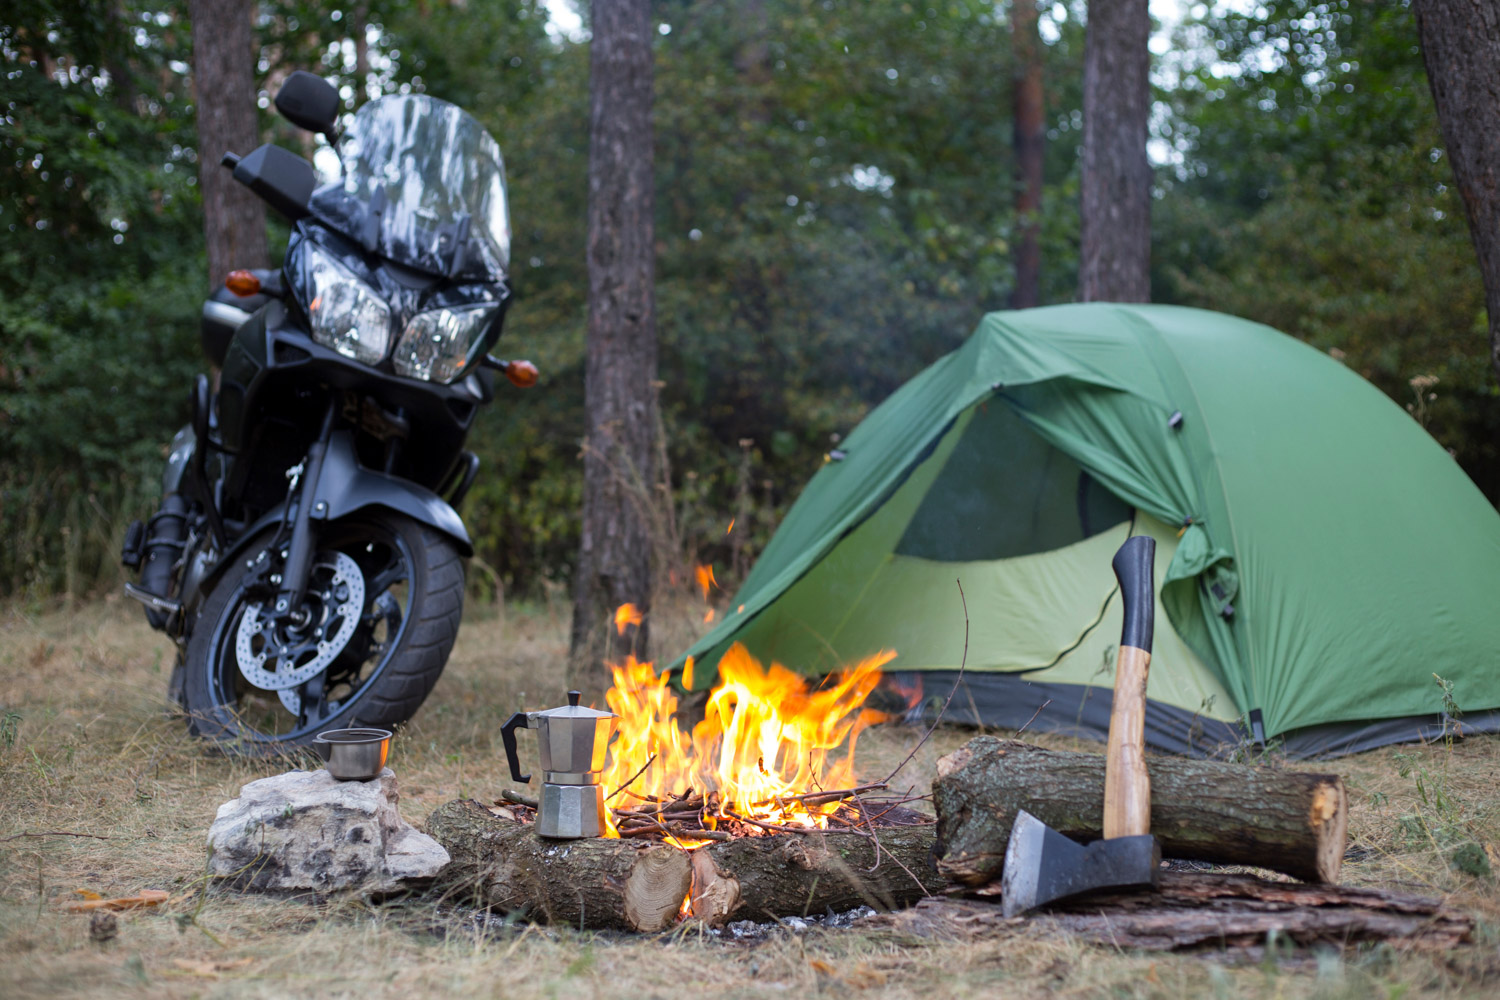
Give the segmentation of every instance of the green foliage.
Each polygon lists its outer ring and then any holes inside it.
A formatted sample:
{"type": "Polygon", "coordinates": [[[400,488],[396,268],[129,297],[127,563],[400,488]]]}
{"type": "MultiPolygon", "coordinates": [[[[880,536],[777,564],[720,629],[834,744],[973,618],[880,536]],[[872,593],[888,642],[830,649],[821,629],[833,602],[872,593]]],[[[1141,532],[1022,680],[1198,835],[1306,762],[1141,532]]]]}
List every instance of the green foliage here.
{"type": "Polygon", "coordinates": [[[119,515],[148,503],[167,427],[185,417],[186,386],[195,367],[196,315],[202,292],[201,236],[188,79],[183,75],[186,37],[173,5],[77,1],[21,4],[0,28],[4,72],[0,142],[0,450],[0,591],[86,585],[111,570],[109,547],[119,515]]]}
{"type": "MultiPolygon", "coordinates": [[[[682,557],[714,561],[728,589],[730,564],[746,567],[809,476],[869,407],[968,334],[982,312],[1006,305],[1012,282],[1011,40],[1005,5],[844,0],[659,0],[655,5],[657,316],[672,533],[682,557]]],[[[1188,21],[1161,67],[1157,132],[1172,160],[1161,171],[1153,222],[1156,297],[1258,318],[1335,354],[1410,409],[1492,496],[1500,495],[1500,398],[1484,364],[1482,287],[1447,167],[1406,3],[1268,0],[1188,21]]],[[[184,0],[16,0],[0,19],[0,511],[0,592],[72,590],[110,579],[123,518],[150,509],[163,444],[185,416],[204,271],[184,0]]],[[[421,90],[470,109],[500,140],[511,186],[515,299],[498,354],[533,358],[545,376],[536,390],[501,392],[470,438],[485,464],[464,511],[484,561],[511,593],[565,582],[577,547],[587,288],[588,44],[549,34],[542,0],[372,0],[361,5],[259,0],[261,102],[287,70],[312,68],[342,87],[347,110],[378,93],[421,90]]],[[[1067,301],[1075,286],[1084,3],[1074,0],[1043,9],[1047,150],[1042,232],[1044,301],[1067,301]]],[[[315,141],[265,112],[266,138],[310,154],[315,141]]]]}
{"type": "Polygon", "coordinates": [[[1334,355],[1415,413],[1492,497],[1500,494],[1496,433],[1500,430],[1500,398],[1483,353],[1486,325],[1483,290],[1460,201],[1451,180],[1408,5],[1272,0],[1247,13],[1223,13],[1186,26],[1179,41],[1215,55],[1187,70],[1168,96],[1174,114],[1163,132],[1183,156],[1153,217],[1156,296],[1261,320],[1334,355]]]}

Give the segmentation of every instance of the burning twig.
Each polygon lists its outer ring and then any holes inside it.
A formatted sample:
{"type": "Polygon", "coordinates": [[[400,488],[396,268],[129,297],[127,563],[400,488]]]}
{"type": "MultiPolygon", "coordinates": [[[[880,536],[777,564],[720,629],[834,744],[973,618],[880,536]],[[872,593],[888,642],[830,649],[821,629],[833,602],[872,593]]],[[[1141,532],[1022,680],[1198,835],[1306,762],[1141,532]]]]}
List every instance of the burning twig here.
{"type": "Polygon", "coordinates": [[[674,826],[660,827],[653,825],[633,828],[620,828],[619,833],[622,838],[629,838],[647,836],[663,832],[680,840],[706,840],[724,842],[734,838],[729,832],[700,828],[685,828],[674,826]]]}
{"type": "Polygon", "coordinates": [[[957,677],[945,703],[932,724],[909,754],[887,777],[883,782],[887,784],[905,767],[930,737],[943,718],[957,690],[965,669],[969,642],[969,618],[961,580],[956,580],[963,608],[965,624],[963,653],[957,677]]]}
{"type": "Polygon", "coordinates": [[[735,820],[773,832],[804,834],[816,833],[821,832],[815,828],[791,826],[767,822],[754,819],[726,810],[726,815],[735,820]]]}
{"type": "Polygon", "coordinates": [[[888,788],[887,782],[876,782],[845,789],[828,790],[783,797],[783,801],[794,802],[799,802],[805,806],[811,806],[825,804],[850,798],[858,799],[860,793],[873,790],[888,788]]]}
{"type": "Polygon", "coordinates": [[[607,802],[612,799],[631,785],[656,761],[658,755],[653,753],[643,766],[626,782],[605,798],[607,802]]]}

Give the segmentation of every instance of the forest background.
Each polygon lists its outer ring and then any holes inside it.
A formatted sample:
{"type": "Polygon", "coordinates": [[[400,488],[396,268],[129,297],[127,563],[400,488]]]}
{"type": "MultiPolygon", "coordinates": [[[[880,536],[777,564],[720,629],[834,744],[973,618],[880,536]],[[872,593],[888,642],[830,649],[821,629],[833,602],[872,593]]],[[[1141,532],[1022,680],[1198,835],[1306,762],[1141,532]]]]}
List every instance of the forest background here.
{"type": "MultiPolygon", "coordinates": [[[[968,336],[984,312],[1006,307],[1013,293],[1017,174],[1013,152],[1011,4],[968,0],[657,0],[655,64],[657,302],[667,521],[679,566],[713,562],[731,587],[819,464],[874,403],[968,336]]],[[[1434,110],[1406,0],[1187,4],[1154,35],[1152,298],[1259,319],[1339,358],[1413,413],[1494,502],[1500,498],[1500,393],[1488,364],[1483,290],[1434,110]]],[[[0,28],[0,597],[82,594],[114,582],[123,524],[154,509],[165,442],[186,419],[189,379],[203,367],[196,328],[206,282],[186,0],[10,0],[0,28]]],[[[376,0],[343,6],[259,0],[261,107],[289,71],[308,68],[338,83],[350,109],[380,93],[422,91],[470,110],[501,142],[511,190],[515,299],[498,354],[534,359],[544,382],[485,409],[469,442],[485,464],[463,512],[478,545],[480,587],[533,596],[567,583],[576,554],[581,497],[588,118],[587,14],[565,31],[542,0],[376,0]]],[[[1040,5],[1046,120],[1041,302],[1069,302],[1076,291],[1084,3],[1040,5]]],[[[312,156],[314,141],[263,109],[263,137],[312,156]]],[[[272,220],[271,248],[278,257],[287,232],[272,220]]]]}

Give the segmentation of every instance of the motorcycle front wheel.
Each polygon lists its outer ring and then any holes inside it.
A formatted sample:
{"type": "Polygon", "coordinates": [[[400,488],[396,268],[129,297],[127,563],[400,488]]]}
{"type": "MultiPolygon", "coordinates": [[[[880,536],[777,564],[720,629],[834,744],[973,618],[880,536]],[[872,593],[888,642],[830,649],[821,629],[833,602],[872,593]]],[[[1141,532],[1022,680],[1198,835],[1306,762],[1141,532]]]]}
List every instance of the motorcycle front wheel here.
{"type": "Polygon", "coordinates": [[[321,730],[359,726],[393,727],[412,717],[435,685],[456,639],[462,611],[464,577],[460,555],[445,536],[404,516],[379,511],[320,526],[305,602],[294,616],[272,616],[270,560],[259,558],[271,538],[261,539],[222,576],[207,597],[194,626],[185,657],[183,693],[190,731],[231,751],[258,754],[309,743],[321,730]]]}

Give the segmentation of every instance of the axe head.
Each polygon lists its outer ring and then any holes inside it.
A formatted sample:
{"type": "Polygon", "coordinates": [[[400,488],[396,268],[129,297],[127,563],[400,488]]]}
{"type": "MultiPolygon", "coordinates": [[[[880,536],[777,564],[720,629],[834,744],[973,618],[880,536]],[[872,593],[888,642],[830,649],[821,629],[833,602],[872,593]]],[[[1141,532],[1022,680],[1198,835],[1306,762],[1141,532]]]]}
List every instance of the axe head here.
{"type": "Polygon", "coordinates": [[[1156,838],[1150,834],[1099,840],[1085,847],[1058,833],[1022,809],[1017,814],[1009,841],[1002,879],[1002,904],[1004,916],[1010,917],[1053,902],[1103,889],[1154,888],[1159,884],[1160,848],[1156,838]]]}

